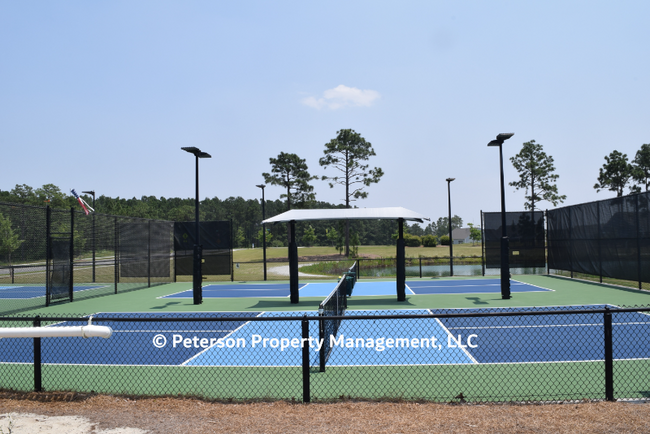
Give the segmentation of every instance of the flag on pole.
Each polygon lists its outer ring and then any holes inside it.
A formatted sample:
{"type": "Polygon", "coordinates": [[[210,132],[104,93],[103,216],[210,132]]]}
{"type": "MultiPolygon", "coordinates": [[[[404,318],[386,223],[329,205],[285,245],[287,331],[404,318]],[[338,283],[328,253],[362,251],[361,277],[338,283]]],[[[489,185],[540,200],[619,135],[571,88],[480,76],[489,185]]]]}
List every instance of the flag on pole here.
{"type": "Polygon", "coordinates": [[[84,201],[84,199],[79,196],[74,189],[71,189],[71,192],[73,195],[77,200],[81,206],[87,216],[90,212],[94,212],[94,209],[84,201]]]}

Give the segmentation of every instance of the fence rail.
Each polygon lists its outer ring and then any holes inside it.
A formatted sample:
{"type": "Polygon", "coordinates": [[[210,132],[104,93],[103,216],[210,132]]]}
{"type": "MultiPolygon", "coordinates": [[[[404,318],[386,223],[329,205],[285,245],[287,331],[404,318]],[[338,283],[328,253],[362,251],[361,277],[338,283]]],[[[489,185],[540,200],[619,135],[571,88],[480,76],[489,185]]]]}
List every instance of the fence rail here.
{"type": "MultiPolygon", "coordinates": [[[[330,318],[342,320],[336,336],[330,336],[331,351],[325,373],[319,369],[321,343],[318,338],[318,315],[283,316],[257,312],[216,315],[212,313],[124,314],[105,314],[92,317],[92,323],[111,326],[115,331],[110,339],[48,338],[0,339],[0,389],[18,391],[69,391],[135,395],[189,395],[218,400],[275,400],[328,401],[342,398],[424,400],[447,402],[603,400],[644,399],[650,395],[647,373],[650,363],[650,307],[621,308],[598,306],[567,308],[494,308],[459,312],[455,310],[423,310],[407,315],[389,311],[379,314],[349,310],[347,315],[330,318]]],[[[0,317],[0,327],[87,325],[89,316],[22,316],[0,317]]]]}

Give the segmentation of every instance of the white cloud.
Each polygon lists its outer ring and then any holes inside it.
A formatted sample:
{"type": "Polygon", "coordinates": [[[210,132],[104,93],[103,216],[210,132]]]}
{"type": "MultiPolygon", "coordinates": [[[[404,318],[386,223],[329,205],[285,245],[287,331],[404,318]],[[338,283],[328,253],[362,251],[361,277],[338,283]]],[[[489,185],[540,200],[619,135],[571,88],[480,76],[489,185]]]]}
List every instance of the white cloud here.
{"type": "Polygon", "coordinates": [[[357,88],[340,85],[334,88],[324,91],[322,98],[308,97],[303,99],[302,103],[310,107],[318,109],[324,108],[328,108],[332,110],[349,107],[370,107],[380,96],[379,92],[372,90],[362,90],[357,88]]]}

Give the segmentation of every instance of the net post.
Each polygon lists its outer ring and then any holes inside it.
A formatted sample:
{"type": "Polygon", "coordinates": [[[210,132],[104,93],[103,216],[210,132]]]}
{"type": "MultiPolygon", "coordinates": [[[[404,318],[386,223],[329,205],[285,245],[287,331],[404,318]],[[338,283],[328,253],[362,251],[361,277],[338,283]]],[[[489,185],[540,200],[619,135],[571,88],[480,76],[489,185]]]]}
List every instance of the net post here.
{"type": "Polygon", "coordinates": [[[310,364],[309,351],[310,347],[308,343],[309,341],[309,321],[305,315],[302,320],[302,365],[303,387],[303,403],[310,403],[310,364]]]}
{"type": "Polygon", "coordinates": [[[605,365],[605,393],[607,401],[615,401],[614,395],[613,376],[613,350],[612,327],[612,315],[607,306],[606,305],[604,316],[604,325],[605,353],[604,357],[605,365]]]}
{"type": "Polygon", "coordinates": [[[356,280],[359,280],[360,278],[360,266],[361,258],[358,258],[356,262],[356,271],[355,269],[356,275],[356,280]]]}
{"type": "MultiPolygon", "coordinates": [[[[34,340],[34,392],[42,392],[42,381],[41,358],[41,338],[33,338],[34,340]]],[[[33,327],[40,327],[41,325],[40,316],[36,315],[33,321],[33,327]]]]}

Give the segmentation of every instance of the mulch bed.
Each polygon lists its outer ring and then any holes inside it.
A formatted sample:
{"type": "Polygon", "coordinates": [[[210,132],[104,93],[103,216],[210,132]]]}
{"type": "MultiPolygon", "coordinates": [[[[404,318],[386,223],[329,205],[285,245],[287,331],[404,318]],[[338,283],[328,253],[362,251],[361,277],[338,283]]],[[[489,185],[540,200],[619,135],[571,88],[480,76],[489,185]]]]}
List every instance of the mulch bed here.
{"type": "Polygon", "coordinates": [[[396,402],[365,402],[347,401],[332,403],[303,404],[286,402],[230,403],[218,403],[186,398],[140,398],[68,393],[12,394],[0,394],[0,413],[30,413],[47,416],[81,416],[87,418],[100,429],[127,427],[144,429],[154,433],[324,433],[328,434],[347,433],[533,433],[650,433],[650,414],[647,404],[612,402],[566,403],[558,404],[455,404],[396,402]]]}

